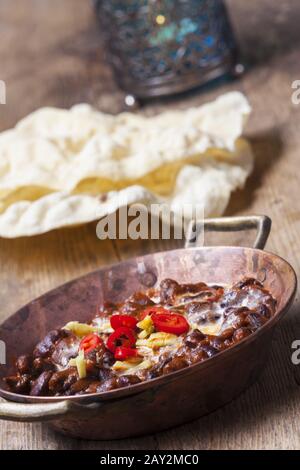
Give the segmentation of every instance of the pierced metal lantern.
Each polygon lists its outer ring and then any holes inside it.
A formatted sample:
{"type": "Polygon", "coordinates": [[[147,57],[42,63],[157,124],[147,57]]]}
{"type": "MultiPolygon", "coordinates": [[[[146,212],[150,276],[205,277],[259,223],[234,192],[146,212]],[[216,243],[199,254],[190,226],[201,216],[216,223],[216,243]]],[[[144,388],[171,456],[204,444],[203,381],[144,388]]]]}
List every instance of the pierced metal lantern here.
{"type": "Polygon", "coordinates": [[[237,49],[230,23],[225,6],[222,0],[95,0],[96,9],[108,51],[108,57],[113,67],[117,81],[121,88],[134,97],[145,98],[171,94],[188,90],[235,70],[237,62],[237,49]]]}

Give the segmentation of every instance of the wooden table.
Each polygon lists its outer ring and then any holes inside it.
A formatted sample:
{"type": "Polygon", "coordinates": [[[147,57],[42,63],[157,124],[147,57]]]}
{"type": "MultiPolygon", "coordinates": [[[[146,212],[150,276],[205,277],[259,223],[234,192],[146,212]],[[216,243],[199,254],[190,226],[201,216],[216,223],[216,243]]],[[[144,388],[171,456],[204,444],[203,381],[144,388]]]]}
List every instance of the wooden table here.
{"type": "MultiPolygon", "coordinates": [[[[152,113],[166,107],[186,107],[203,103],[228,90],[239,89],[247,95],[253,107],[253,113],[246,132],[251,142],[256,159],[256,169],[247,184],[247,188],[234,196],[226,213],[231,214],[267,213],[273,220],[273,230],[267,247],[291,262],[299,274],[300,268],[299,144],[300,107],[291,103],[291,85],[293,80],[299,79],[300,5],[298,0],[254,0],[250,2],[231,0],[229,6],[243,53],[250,66],[246,75],[239,81],[201,93],[193,93],[184,99],[150,104],[143,112],[152,113]]],[[[67,107],[75,103],[86,101],[105,111],[116,113],[123,108],[123,93],[116,88],[109,68],[105,65],[99,41],[99,33],[88,0],[0,0],[0,78],[7,83],[7,106],[0,105],[1,131],[14,125],[17,120],[38,107],[48,105],[67,107]]],[[[297,299],[295,305],[277,332],[268,365],[261,379],[238,399],[214,413],[192,423],[170,431],[148,437],[115,442],[92,442],[67,439],[55,434],[42,424],[15,424],[2,421],[0,427],[0,449],[207,449],[284,448],[295,449],[300,447],[300,368],[291,364],[291,342],[300,338],[299,304],[297,299]]],[[[161,249],[163,244],[132,242],[117,244],[96,240],[95,223],[80,228],[56,231],[39,237],[0,241],[1,320],[32,298],[65,281],[109,263],[140,253],[161,249]]]]}

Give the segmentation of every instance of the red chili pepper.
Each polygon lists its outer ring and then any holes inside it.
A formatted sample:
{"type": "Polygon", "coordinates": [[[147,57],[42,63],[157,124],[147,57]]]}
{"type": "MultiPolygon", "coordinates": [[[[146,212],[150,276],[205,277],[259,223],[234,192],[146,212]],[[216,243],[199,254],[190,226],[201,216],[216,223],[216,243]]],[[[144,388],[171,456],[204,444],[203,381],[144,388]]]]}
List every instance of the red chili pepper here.
{"type": "Polygon", "coordinates": [[[121,346],[120,346],[116,348],[114,356],[116,360],[125,360],[131,357],[135,357],[139,356],[138,350],[137,349],[121,346]]]}
{"type": "Polygon", "coordinates": [[[98,345],[103,344],[103,343],[102,339],[96,334],[92,333],[83,338],[80,343],[79,348],[79,349],[84,351],[85,355],[86,354],[90,352],[98,346],[98,345]]]}
{"type": "Polygon", "coordinates": [[[114,353],[117,347],[120,346],[130,347],[134,346],[136,341],[135,334],[133,330],[127,327],[118,327],[108,338],[107,343],[107,347],[110,351],[114,353]]]}
{"type": "Polygon", "coordinates": [[[154,325],[155,329],[159,331],[173,334],[178,335],[185,333],[189,330],[189,325],[187,321],[183,315],[167,312],[169,313],[153,313],[151,317],[154,325]]]}
{"type": "Polygon", "coordinates": [[[152,316],[152,314],[168,313],[169,315],[170,311],[162,307],[156,306],[150,306],[152,307],[148,307],[140,313],[140,319],[142,320],[147,316],[152,316]]]}
{"type": "Polygon", "coordinates": [[[115,330],[120,327],[127,327],[133,329],[135,328],[137,323],[137,319],[133,316],[124,314],[125,315],[113,315],[110,317],[110,321],[111,327],[115,330]]]}

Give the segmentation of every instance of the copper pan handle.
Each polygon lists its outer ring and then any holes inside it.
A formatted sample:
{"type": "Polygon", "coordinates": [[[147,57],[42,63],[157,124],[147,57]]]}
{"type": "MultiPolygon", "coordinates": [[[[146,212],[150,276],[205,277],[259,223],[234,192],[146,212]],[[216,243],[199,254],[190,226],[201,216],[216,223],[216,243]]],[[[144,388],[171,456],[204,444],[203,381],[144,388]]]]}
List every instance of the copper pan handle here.
{"type": "Polygon", "coordinates": [[[9,401],[1,399],[0,404],[0,419],[12,421],[32,422],[53,420],[69,416],[76,414],[76,416],[83,412],[85,416],[89,411],[94,412],[102,406],[101,403],[79,404],[68,400],[64,400],[56,402],[40,403],[36,403],[32,404],[9,401]]]}
{"type": "Polygon", "coordinates": [[[200,237],[200,232],[202,235],[203,230],[209,232],[229,232],[242,231],[252,229],[257,229],[257,235],[252,248],[262,249],[265,247],[271,228],[271,220],[268,216],[262,215],[254,215],[252,216],[244,216],[228,217],[205,219],[199,223],[192,221],[188,227],[185,246],[186,248],[195,247],[200,237]]]}

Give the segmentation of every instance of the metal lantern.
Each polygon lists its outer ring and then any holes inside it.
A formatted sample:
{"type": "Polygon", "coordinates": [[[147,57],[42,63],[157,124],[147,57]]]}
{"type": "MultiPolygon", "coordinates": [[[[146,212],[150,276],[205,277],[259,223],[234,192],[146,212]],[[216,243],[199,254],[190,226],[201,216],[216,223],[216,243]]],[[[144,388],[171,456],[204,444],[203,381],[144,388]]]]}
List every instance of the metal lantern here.
{"type": "Polygon", "coordinates": [[[184,91],[200,85],[234,70],[237,62],[236,46],[227,12],[222,0],[95,0],[97,13],[108,51],[108,57],[113,67],[118,84],[128,93],[138,98],[147,98],[155,96],[166,95],[184,91]]]}

